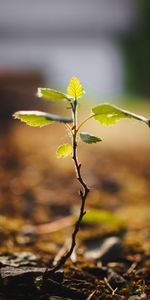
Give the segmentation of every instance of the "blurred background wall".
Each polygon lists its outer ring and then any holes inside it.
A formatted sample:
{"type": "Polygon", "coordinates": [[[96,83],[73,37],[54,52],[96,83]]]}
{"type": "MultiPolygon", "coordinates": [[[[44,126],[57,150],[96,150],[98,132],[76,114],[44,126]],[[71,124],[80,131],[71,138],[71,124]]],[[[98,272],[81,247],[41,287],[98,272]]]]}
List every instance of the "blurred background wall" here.
{"type": "Polygon", "coordinates": [[[150,60],[149,56],[150,44],[150,0],[78,0],[68,0],[0,0],[0,97],[4,107],[5,101],[5,111],[10,112],[8,107],[15,102],[21,104],[20,108],[29,108],[28,104],[32,105],[31,99],[38,85],[43,84],[48,86],[64,88],[68,82],[71,76],[76,75],[83,83],[89,95],[92,95],[92,100],[100,98],[120,96],[125,93],[133,93],[144,96],[150,96],[150,87],[148,77],[148,73],[150,73],[150,60]],[[13,102],[10,98],[14,98],[13,102]],[[24,100],[28,98],[27,102],[24,100]]]}

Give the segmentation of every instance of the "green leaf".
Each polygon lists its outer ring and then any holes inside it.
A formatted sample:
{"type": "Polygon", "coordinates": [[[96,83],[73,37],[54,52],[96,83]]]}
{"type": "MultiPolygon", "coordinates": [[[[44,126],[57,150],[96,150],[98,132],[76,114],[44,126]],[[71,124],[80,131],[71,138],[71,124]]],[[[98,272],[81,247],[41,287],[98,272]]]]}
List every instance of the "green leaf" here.
{"type": "Polygon", "coordinates": [[[83,222],[85,223],[92,224],[92,223],[99,224],[118,225],[116,226],[123,225],[123,222],[119,217],[112,213],[104,210],[91,210],[87,212],[83,218],[83,222]]]}
{"type": "Polygon", "coordinates": [[[95,114],[93,116],[95,120],[99,121],[101,124],[106,125],[112,125],[114,124],[121,119],[128,118],[135,119],[141,121],[145,123],[150,127],[150,120],[149,120],[144,117],[119,108],[116,106],[109,104],[106,103],[95,106],[96,107],[92,108],[92,112],[95,114]]]}
{"type": "Polygon", "coordinates": [[[70,101],[71,99],[72,98],[68,96],[68,95],[55,90],[47,88],[38,88],[37,96],[46,100],[54,100],[52,101],[59,100],[66,100],[70,101]]]}
{"type": "Polygon", "coordinates": [[[80,135],[81,140],[86,143],[90,144],[95,143],[102,141],[102,139],[98,137],[97,137],[85,132],[81,132],[80,135]]]}
{"type": "Polygon", "coordinates": [[[15,112],[13,116],[15,119],[19,119],[20,120],[28,125],[36,127],[42,127],[50,124],[54,122],[72,123],[72,119],[68,118],[66,118],[59,116],[51,114],[45,112],[37,111],[17,111],[19,112],[15,112]]]}
{"type": "Polygon", "coordinates": [[[60,145],[57,150],[56,153],[57,158],[65,158],[72,155],[73,149],[71,144],[62,144],[64,145],[60,145]]]}
{"type": "Polygon", "coordinates": [[[72,77],[72,78],[67,89],[67,91],[68,95],[74,98],[75,99],[77,99],[83,96],[84,92],[85,93],[82,85],[78,79],[77,77],[72,77]]]}

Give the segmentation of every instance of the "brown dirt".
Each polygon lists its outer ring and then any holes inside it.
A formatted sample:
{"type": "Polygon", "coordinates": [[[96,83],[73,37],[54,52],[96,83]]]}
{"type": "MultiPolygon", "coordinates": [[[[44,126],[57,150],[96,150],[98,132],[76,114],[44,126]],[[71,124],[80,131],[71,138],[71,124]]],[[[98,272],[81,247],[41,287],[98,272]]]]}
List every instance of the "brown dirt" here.
{"type": "Polygon", "coordinates": [[[106,129],[102,129],[101,136],[106,136],[106,143],[92,146],[79,146],[81,152],[80,159],[83,163],[83,173],[91,189],[86,209],[93,209],[109,211],[122,220],[122,224],[117,225],[112,221],[99,224],[83,225],[78,238],[78,246],[72,261],[68,262],[63,272],[58,272],[55,276],[49,275],[49,279],[41,288],[37,288],[36,277],[43,276],[46,266],[51,266],[53,259],[62,247],[64,243],[68,245],[68,237],[72,231],[71,223],[66,225],[64,229],[48,231],[42,234],[39,233],[39,225],[53,222],[62,219],[66,222],[66,217],[70,216],[79,208],[78,195],[78,184],[74,178],[74,171],[71,159],[59,161],[55,157],[55,150],[59,144],[65,141],[63,130],[47,129],[33,129],[23,126],[13,126],[11,130],[1,134],[0,145],[0,251],[1,282],[0,293],[2,299],[83,299],[128,299],[132,300],[141,299],[149,299],[150,293],[149,285],[150,271],[149,257],[150,244],[149,227],[150,223],[149,212],[150,146],[147,129],[139,127],[135,130],[131,130],[128,125],[126,131],[123,127],[114,130],[114,134],[112,138],[112,128],[109,135],[106,129]],[[106,260],[102,259],[87,258],[85,254],[90,250],[95,251],[109,237],[115,237],[119,239],[122,248],[115,248],[106,260]]]}

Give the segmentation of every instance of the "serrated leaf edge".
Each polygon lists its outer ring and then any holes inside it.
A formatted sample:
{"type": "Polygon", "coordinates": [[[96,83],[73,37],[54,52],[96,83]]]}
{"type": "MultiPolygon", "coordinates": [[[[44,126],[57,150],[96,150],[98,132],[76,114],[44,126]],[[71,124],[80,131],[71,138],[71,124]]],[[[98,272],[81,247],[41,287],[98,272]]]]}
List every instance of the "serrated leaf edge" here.
{"type": "Polygon", "coordinates": [[[91,144],[99,142],[101,142],[103,139],[93,135],[94,134],[91,134],[87,132],[80,132],[80,137],[83,142],[87,144],[91,144]],[[88,142],[84,141],[83,137],[81,136],[83,135],[87,135],[92,138],[93,137],[97,139],[97,141],[88,142]]]}
{"type": "Polygon", "coordinates": [[[36,96],[39,98],[41,98],[45,100],[50,100],[55,101],[55,98],[54,100],[51,98],[47,99],[49,98],[46,99],[46,97],[45,99],[41,91],[42,90],[46,90],[51,91],[57,94],[59,94],[63,96],[62,99],[62,100],[66,100],[65,99],[69,101],[71,101],[73,98],[67,94],[64,93],[54,89],[46,88],[39,87],[37,90],[36,96]]]}
{"type": "Polygon", "coordinates": [[[45,112],[40,111],[36,111],[32,110],[34,111],[18,111],[13,114],[13,117],[16,119],[18,119],[22,121],[23,122],[26,122],[24,121],[23,121],[17,115],[23,115],[21,116],[30,115],[28,116],[32,115],[44,117],[53,122],[71,123],[73,122],[72,118],[68,118],[45,112]]]}
{"type": "Polygon", "coordinates": [[[58,151],[61,147],[66,146],[71,146],[72,147],[72,145],[67,143],[63,144],[59,146],[58,147],[56,151],[56,156],[58,159],[62,158],[63,159],[69,157],[67,156],[72,156],[73,148],[72,148],[72,152],[66,156],[65,155],[63,156],[64,155],[60,156],[58,155],[58,151]]]}
{"type": "MultiPolygon", "coordinates": [[[[150,119],[148,119],[140,115],[136,115],[136,114],[120,108],[115,105],[108,103],[103,103],[99,104],[93,107],[92,110],[93,114],[92,117],[100,115],[101,114],[96,114],[93,112],[94,108],[99,107],[97,106],[107,105],[111,106],[116,109],[130,117],[134,117],[132,118],[135,119],[139,121],[141,121],[145,123],[150,127],[150,119]]],[[[117,119],[116,123],[118,121],[117,119]]],[[[107,125],[106,123],[105,125],[107,125]]]]}

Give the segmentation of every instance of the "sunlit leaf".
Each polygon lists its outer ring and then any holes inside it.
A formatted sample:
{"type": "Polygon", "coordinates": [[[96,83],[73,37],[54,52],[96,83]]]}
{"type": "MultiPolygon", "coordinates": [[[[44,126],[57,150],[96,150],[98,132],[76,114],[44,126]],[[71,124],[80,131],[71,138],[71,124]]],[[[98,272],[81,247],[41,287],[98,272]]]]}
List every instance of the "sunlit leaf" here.
{"type": "Polygon", "coordinates": [[[119,217],[112,213],[104,210],[91,210],[87,212],[83,218],[83,222],[86,223],[93,224],[91,223],[100,224],[117,225],[119,225],[118,226],[123,224],[123,222],[119,217]]]}
{"type": "Polygon", "coordinates": [[[131,119],[135,119],[141,121],[145,123],[150,127],[150,120],[149,120],[144,117],[130,112],[119,108],[116,106],[109,104],[102,104],[98,105],[91,109],[94,114],[94,119],[98,121],[102,124],[107,125],[112,125],[114,124],[121,119],[127,118],[131,119]]]}
{"type": "Polygon", "coordinates": [[[81,140],[86,143],[90,144],[95,143],[102,141],[102,139],[98,137],[97,137],[85,132],[81,132],[80,135],[81,140]]]}
{"type": "Polygon", "coordinates": [[[80,82],[77,77],[72,77],[71,81],[70,82],[68,87],[67,92],[69,96],[75,98],[73,99],[77,99],[83,96],[84,92],[82,84],[80,82]]]}
{"type": "Polygon", "coordinates": [[[18,119],[24,122],[28,125],[36,127],[42,127],[50,124],[54,122],[72,123],[72,119],[59,116],[51,114],[45,112],[37,111],[17,111],[19,112],[15,112],[13,116],[14,116],[15,119],[18,119]]]}
{"type": "Polygon", "coordinates": [[[57,150],[56,153],[57,158],[65,158],[72,155],[72,150],[73,152],[72,145],[70,144],[62,144],[64,145],[60,145],[57,150]]]}
{"type": "Polygon", "coordinates": [[[52,89],[46,88],[38,88],[37,96],[46,100],[53,100],[51,101],[60,100],[71,100],[69,96],[68,95],[52,89]]]}

